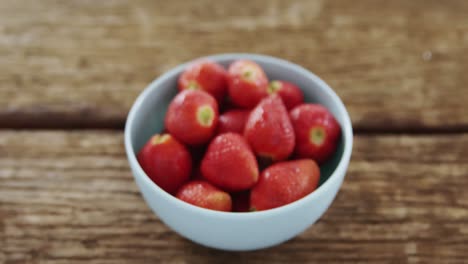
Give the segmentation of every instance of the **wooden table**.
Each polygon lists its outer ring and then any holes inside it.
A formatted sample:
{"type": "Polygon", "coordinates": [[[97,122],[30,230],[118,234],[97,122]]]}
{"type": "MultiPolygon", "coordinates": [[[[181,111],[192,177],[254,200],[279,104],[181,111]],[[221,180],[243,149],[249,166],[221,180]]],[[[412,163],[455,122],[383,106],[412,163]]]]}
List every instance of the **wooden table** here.
{"type": "Polygon", "coordinates": [[[464,263],[468,257],[468,4],[466,0],[422,0],[244,1],[183,1],[1,0],[0,5],[0,171],[0,263],[251,263],[286,263],[301,262],[464,263]],[[132,179],[124,153],[122,130],[128,110],[136,97],[152,79],[177,64],[204,55],[225,52],[253,52],[282,57],[302,65],[316,73],[329,83],[342,98],[350,112],[355,130],[355,148],[347,177],[333,205],[316,225],[289,242],[270,249],[245,253],[222,252],[195,245],[172,232],[153,215],[143,201],[132,179]]]}

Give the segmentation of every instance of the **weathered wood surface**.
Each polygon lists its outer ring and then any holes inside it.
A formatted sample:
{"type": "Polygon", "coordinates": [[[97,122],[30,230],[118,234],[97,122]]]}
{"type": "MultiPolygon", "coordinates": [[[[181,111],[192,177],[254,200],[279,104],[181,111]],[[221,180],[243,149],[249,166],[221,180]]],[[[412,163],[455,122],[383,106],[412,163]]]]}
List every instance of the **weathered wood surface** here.
{"type": "Polygon", "coordinates": [[[216,263],[371,262],[394,263],[463,263],[468,257],[468,133],[468,114],[468,2],[463,0],[394,0],[245,1],[241,5],[235,1],[181,1],[1,0],[0,5],[0,128],[122,128],[127,112],[137,95],[153,78],[179,63],[208,54],[230,52],[253,52],[282,57],[302,65],[318,74],[334,88],[347,105],[357,132],[373,132],[357,136],[349,173],[337,198],[328,212],[315,226],[291,241],[271,249],[247,253],[222,252],[198,246],[178,236],[162,224],[145,205],[132,179],[124,153],[122,131],[0,131],[0,263],[216,263]],[[451,133],[435,135],[391,135],[392,132],[438,132],[451,133]]]}
{"type": "Polygon", "coordinates": [[[128,110],[138,94],[152,79],[168,69],[184,61],[208,54],[230,52],[257,52],[282,57],[305,66],[330,83],[347,105],[357,130],[422,131],[434,130],[451,131],[468,130],[468,73],[468,2],[464,0],[392,0],[247,1],[240,4],[235,1],[137,1],[115,0],[107,1],[1,0],[0,5],[0,127],[122,127],[128,110]]]}
{"type": "Polygon", "coordinates": [[[131,176],[124,153],[122,133],[109,131],[53,132],[1,131],[0,137],[0,263],[237,263],[296,263],[300,261],[315,261],[323,263],[362,262],[399,263],[464,263],[468,257],[466,248],[468,238],[468,134],[445,136],[379,136],[365,135],[356,137],[354,153],[347,177],[337,198],[323,218],[312,228],[291,241],[271,249],[247,253],[232,253],[213,250],[198,246],[178,236],[161,223],[149,210],[140,196],[131,176]]]}

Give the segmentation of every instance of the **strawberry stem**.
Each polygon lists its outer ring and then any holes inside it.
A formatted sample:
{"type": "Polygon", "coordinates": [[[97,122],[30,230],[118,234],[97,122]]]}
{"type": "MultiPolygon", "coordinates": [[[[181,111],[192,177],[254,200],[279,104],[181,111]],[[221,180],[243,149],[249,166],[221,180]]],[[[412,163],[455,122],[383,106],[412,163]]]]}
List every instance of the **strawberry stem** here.
{"type": "Polygon", "coordinates": [[[254,68],[249,67],[245,69],[244,69],[242,73],[242,78],[247,81],[251,82],[255,81],[256,75],[257,77],[257,73],[254,68]]]}
{"type": "Polygon", "coordinates": [[[312,128],[309,133],[309,139],[311,143],[318,146],[322,145],[325,140],[326,136],[326,133],[323,127],[319,126],[316,126],[312,128]]]}
{"type": "Polygon", "coordinates": [[[196,90],[200,89],[200,85],[195,81],[190,81],[188,85],[187,89],[192,90],[196,90]]]}
{"type": "Polygon", "coordinates": [[[267,90],[269,94],[272,94],[276,92],[281,89],[281,82],[277,81],[272,81],[269,85],[267,90]]]}
{"type": "Polygon", "coordinates": [[[163,135],[158,134],[156,135],[154,135],[151,139],[151,143],[154,145],[156,145],[164,143],[169,140],[171,136],[168,134],[161,134],[163,135]]]}
{"type": "Polygon", "coordinates": [[[203,105],[197,109],[197,113],[196,114],[198,122],[203,126],[207,127],[211,126],[214,120],[215,113],[212,107],[208,105],[203,105]]]}

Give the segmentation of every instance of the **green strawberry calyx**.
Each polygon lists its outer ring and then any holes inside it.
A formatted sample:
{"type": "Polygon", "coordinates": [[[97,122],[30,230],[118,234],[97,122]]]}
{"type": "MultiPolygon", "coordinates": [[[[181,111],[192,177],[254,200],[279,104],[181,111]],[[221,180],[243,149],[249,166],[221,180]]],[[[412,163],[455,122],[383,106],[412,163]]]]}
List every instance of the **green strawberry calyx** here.
{"type": "Polygon", "coordinates": [[[151,143],[154,145],[162,144],[168,141],[171,137],[169,134],[156,134],[158,135],[154,135],[151,139],[151,143]]]}
{"type": "Polygon", "coordinates": [[[197,120],[199,124],[205,127],[210,127],[213,123],[215,115],[215,113],[212,107],[208,105],[203,105],[198,108],[196,114],[197,120]]]}
{"type": "Polygon", "coordinates": [[[258,72],[254,67],[246,66],[242,71],[242,79],[249,82],[255,82],[258,76],[258,72]]]}
{"type": "Polygon", "coordinates": [[[189,90],[198,90],[200,89],[200,85],[195,81],[193,80],[189,82],[187,88],[189,90]]]}
{"type": "Polygon", "coordinates": [[[275,93],[280,90],[282,86],[281,83],[282,82],[276,81],[272,81],[269,85],[267,89],[268,93],[271,94],[275,93]]]}
{"type": "Polygon", "coordinates": [[[309,139],[312,144],[319,146],[323,144],[325,140],[326,136],[326,132],[324,128],[320,126],[315,126],[310,129],[309,135],[309,139]]]}

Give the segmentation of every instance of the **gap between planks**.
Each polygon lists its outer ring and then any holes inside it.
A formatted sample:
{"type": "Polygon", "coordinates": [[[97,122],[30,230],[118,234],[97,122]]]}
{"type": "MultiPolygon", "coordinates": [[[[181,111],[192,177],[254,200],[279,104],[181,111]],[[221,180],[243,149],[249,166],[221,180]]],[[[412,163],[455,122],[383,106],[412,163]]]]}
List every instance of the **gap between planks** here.
{"type": "MultiPolygon", "coordinates": [[[[70,131],[93,130],[104,130],[115,131],[124,130],[125,126],[125,121],[113,120],[98,121],[90,120],[79,122],[62,121],[58,122],[47,120],[41,120],[35,119],[30,122],[23,121],[10,123],[11,122],[2,123],[0,120],[0,131],[5,130],[19,130],[38,131],[57,130],[70,131]]],[[[444,135],[468,133],[468,125],[462,124],[463,125],[439,126],[434,127],[428,126],[418,126],[396,127],[373,127],[361,126],[353,127],[353,131],[354,135],[406,135],[432,135],[439,134],[444,135]]]]}

